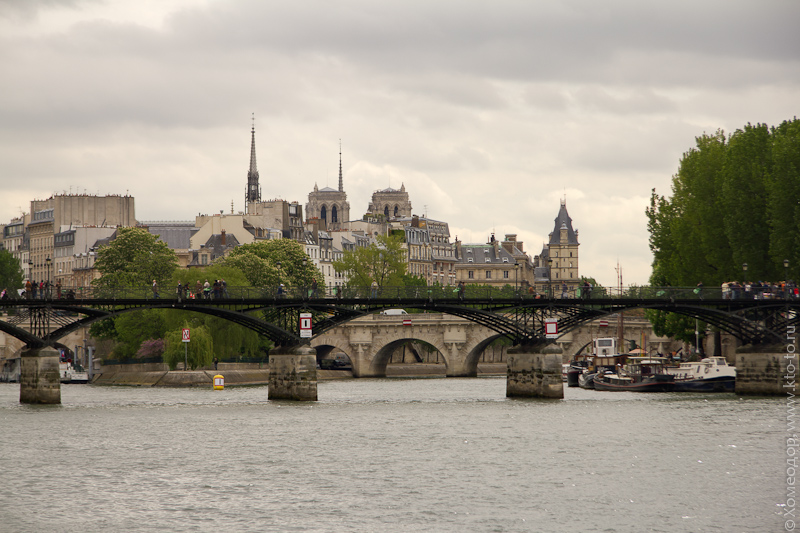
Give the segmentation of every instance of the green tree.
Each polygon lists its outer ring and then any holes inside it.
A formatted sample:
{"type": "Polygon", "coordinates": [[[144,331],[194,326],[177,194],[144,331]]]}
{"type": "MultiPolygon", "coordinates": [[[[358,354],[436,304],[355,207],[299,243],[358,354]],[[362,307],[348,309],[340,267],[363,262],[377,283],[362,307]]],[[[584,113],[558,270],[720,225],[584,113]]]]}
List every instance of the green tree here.
{"type": "Polygon", "coordinates": [[[17,289],[22,288],[23,274],[19,261],[15,259],[11,253],[5,250],[0,250],[0,292],[3,288],[9,293],[9,297],[18,297],[17,289]]]}
{"type": "Polygon", "coordinates": [[[112,353],[113,357],[120,360],[127,360],[135,358],[144,341],[163,338],[166,328],[162,310],[144,309],[146,310],[128,312],[117,316],[114,320],[115,339],[117,343],[112,353]]]}
{"type": "MultiPolygon", "coordinates": [[[[800,195],[800,123],[796,118],[772,129],[762,124],[744,126],[726,138],[723,132],[697,137],[695,146],[683,155],[677,172],[673,177],[671,198],[660,196],[653,189],[650,204],[646,210],[653,262],[650,283],[655,286],[694,287],[700,282],[708,289],[733,280],[759,280],[776,281],[784,279],[783,259],[790,259],[789,279],[800,270],[800,206],[796,200],[800,195]],[[747,279],[743,279],[742,263],[748,263],[747,279]]],[[[694,339],[694,319],[658,312],[647,312],[659,333],[688,341],[694,339]]]]}
{"type": "Polygon", "coordinates": [[[164,361],[171,370],[175,370],[178,364],[187,359],[189,368],[193,370],[197,368],[210,365],[213,361],[214,347],[212,337],[208,327],[203,325],[197,326],[187,322],[180,328],[173,328],[165,334],[165,349],[163,355],[164,361]],[[182,342],[182,328],[189,328],[191,333],[191,340],[187,343],[182,342]]]}
{"type": "Polygon", "coordinates": [[[297,287],[309,287],[315,277],[320,283],[324,278],[305,252],[301,244],[291,239],[277,239],[242,245],[232,250],[228,256],[219,262],[223,265],[238,268],[253,286],[264,287],[273,286],[282,283],[297,287]]]}
{"type": "Polygon", "coordinates": [[[102,274],[101,277],[93,282],[99,288],[140,288],[149,287],[155,279],[163,291],[164,284],[171,280],[178,261],[175,252],[156,236],[141,228],[118,228],[116,238],[108,245],[99,249],[95,266],[102,274]]]}
{"type": "MultiPolygon", "coordinates": [[[[800,195],[800,120],[785,121],[772,131],[772,165],[766,179],[766,188],[768,193],[769,251],[773,264],[782,266],[784,260],[789,259],[788,278],[798,281],[800,269],[800,203],[798,199],[800,195]]],[[[786,275],[784,271],[779,271],[781,278],[786,275]]]]}
{"type": "Polygon", "coordinates": [[[406,271],[405,251],[402,238],[396,235],[389,236],[378,236],[375,241],[367,247],[360,247],[353,251],[346,251],[341,259],[333,262],[334,269],[338,272],[344,273],[348,280],[348,287],[369,287],[374,280],[380,288],[403,285],[403,277],[406,271]]]}

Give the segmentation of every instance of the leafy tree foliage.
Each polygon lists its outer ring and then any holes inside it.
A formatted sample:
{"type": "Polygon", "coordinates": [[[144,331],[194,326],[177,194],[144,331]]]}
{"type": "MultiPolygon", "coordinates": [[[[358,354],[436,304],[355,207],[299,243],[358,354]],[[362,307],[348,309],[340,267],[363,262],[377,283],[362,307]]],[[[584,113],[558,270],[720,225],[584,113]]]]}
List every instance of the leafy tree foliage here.
{"type": "Polygon", "coordinates": [[[119,228],[115,239],[107,246],[99,249],[95,266],[103,275],[93,282],[96,286],[106,288],[130,288],[149,287],[154,279],[164,289],[163,285],[171,279],[177,266],[177,256],[163,241],[143,228],[119,228]]]}
{"type": "MultiPolygon", "coordinates": [[[[677,173],[673,177],[671,198],[659,195],[653,190],[647,211],[650,247],[654,257],[651,284],[660,286],[693,287],[702,282],[706,288],[718,288],[724,281],[780,281],[786,277],[796,280],[800,269],[800,156],[800,120],[795,118],[776,127],[748,124],[727,137],[722,131],[697,137],[695,146],[683,155],[677,173]],[[743,279],[743,262],[748,264],[747,279],[743,279]],[[789,260],[788,277],[783,265],[784,258],[789,260]]],[[[648,315],[655,326],[656,333],[690,341],[694,339],[694,319],[674,317],[667,313],[649,311],[648,315]]]]}
{"type": "Polygon", "coordinates": [[[213,361],[214,347],[212,337],[208,327],[203,325],[199,326],[192,326],[188,321],[180,328],[173,328],[165,334],[165,350],[163,355],[164,361],[171,370],[175,370],[178,364],[187,359],[189,368],[193,370],[197,368],[210,365],[213,361]],[[182,331],[183,327],[191,329],[191,341],[187,343],[182,342],[182,331]]]}
{"type": "Polygon", "coordinates": [[[369,287],[374,280],[380,288],[395,286],[402,286],[406,269],[405,253],[402,237],[395,235],[389,236],[378,236],[375,242],[366,247],[360,247],[352,251],[346,251],[341,259],[333,262],[334,270],[345,274],[348,279],[348,287],[369,287]]]}
{"type": "Polygon", "coordinates": [[[161,357],[164,351],[165,344],[163,339],[152,339],[143,341],[139,349],[136,353],[136,358],[143,359],[161,357]]]}
{"type": "Polygon", "coordinates": [[[291,286],[306,287],[311,286],[312,278],[316,278],[319,283],[324,279],[322,275],[309,258],[300,244],[292,239],[278,239],[276,240],[262,241],[237,247],[225,258],[218,263],[222,265],[239,269],[244,275],[250,285],[260,287],[269,287],[284,283],[291,286]]]}
{"type": "Polygon", "coordinates": [[[20,267],[19,261],[15,259],[11,253],[5,250],[0,250],[0,291],[5,288],[8,292],[10,297],[18,297],[17,289],[22,289],[23,273],[20,267]]]}
{"type": "Polygon", "coordinates": [[[790,259],[789,278],[795,280],[800,269],[800,188],[800,120],[794,119],[772,128],[762,124],[745,126],[726,138],[723,132],[698,137],[694,148],[684,154],[677,173],[673,178],[671,199],[652,191],[650,206],[646,210],[651,249],[654,255],[653,279],[672,286],[693,286],[702,281],[706,287],[717,286],[726,281],[743,279],[742,263],[748,263],[747,277],[756,280],[778,281],[784,278],[783,259],[790,259]]]}
{"type": "Polygon", "coordinates": [[[163,311],[157,310],[142,310],[125,313],[116,317],[114,321],[115,338],[117,343],[112,353],[113,357],[120,360],[126,360],[135,358],[144,341],[163,338],[166,328],[163,311]]]}

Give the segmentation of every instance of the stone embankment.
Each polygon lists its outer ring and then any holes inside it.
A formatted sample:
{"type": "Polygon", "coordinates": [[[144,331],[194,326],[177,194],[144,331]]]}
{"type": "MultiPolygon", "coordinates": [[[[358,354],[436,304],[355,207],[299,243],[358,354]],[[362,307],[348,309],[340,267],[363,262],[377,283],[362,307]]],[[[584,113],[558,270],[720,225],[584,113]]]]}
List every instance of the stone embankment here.
{"type": "MultiPolygon", "coordinates": [[[[182,370],[169,371],[166,364],[148,364],[120,365],[103,365],[93,380],[93,384],[150,387],[212,387],[214,374],[224,375],[225,386],[246,386],[267,385],[269,380],[269,369],[265,366],[260,368],[258,364],[240,363],[220,363],[218,369],[182,370]]],[[[386,370],[387,377],[445,377],[446,369],[444,364],[389,364],[386,370]]],[[[505,375],[507,370],[506,363],[481,363],[478,367],[478,376],[505,375]]],[[[352,372],[348,370],[321,370],[317,369],[317,380],[326,380],[352,378],[352,372]]]]}

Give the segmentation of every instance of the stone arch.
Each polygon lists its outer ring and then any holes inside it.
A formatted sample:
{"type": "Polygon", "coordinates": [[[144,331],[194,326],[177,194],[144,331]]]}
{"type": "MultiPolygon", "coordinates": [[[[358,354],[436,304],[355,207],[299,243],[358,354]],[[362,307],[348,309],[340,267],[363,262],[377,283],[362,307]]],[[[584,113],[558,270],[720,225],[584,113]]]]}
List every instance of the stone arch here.
{"type": "Polygon", "coordinates": [[[466,347],[467,354],[465,358],[465,367],[467,368],[470,375],[477,375],[477,367],[481,356],[487,347],[496,340],[504,336],[504,335],[491,332],[494,333],[478,341],[470,347],[466,347]]]}
{"type": "Polygon", "coordinates": [[[389,217],[389,208],[388,204],[384,206],[384,213],[386,218],[388,219],[389,217]]]}
{"type": "Polygon", "coordinates": [[[324,203],[320,208],[320,219],[327,222],[327,207],[324,203]]]}
{"type": "Polygon", "coordinates": [[[334,350],[337,349],[345,353],[353,362],[354,356],[354,350],[352,346],[345,337],[336,335],[324,335],[313,338],[311,344],[312,348],[316,349],[318,354],[318,362],[320,357],[327,355],[334,350]]]}
{"type": "Polygon", "coordinates": [[[397,218],[399,215],[399,206],[396,204],[394,207],[394,218],[397,218]]]}
{"type": "Polygon", "coordinates": [[[386,368],[392,353],[397,348],[406,342],[413,341],[423,341],[433,346],[440,352],[446,368],[450,368],[451,364],[450,354],[445,345],[440,338],[432,338],[428,335],[422,334],[417,334],[413,331],[407,331],[400,329],[399,331],[381,335],[379,339],[373,338],[373,342],[379,341],[380,346],[376,351],[373,346],[372,356],[369,362],[369,371],[371,376],[386,377],[386,368]]]}
{"type": "Polygon", "coordinates": [[[337,223],[338,221],[338,212],[337,205],[333,204],[331,208],[331,222],[333,223],[337,223]]]}

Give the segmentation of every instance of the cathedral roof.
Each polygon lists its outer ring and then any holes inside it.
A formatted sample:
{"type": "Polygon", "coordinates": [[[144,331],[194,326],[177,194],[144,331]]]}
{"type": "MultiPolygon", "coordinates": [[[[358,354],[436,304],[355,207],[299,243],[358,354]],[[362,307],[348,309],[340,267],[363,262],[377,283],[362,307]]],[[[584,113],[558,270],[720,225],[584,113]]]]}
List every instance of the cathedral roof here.
{"type": "Polygon", "coordinates": [[[330,187],[326,187],[322,189],[320,189],[320,192],[339,192],[339,191],[330,187]]]}

